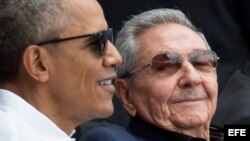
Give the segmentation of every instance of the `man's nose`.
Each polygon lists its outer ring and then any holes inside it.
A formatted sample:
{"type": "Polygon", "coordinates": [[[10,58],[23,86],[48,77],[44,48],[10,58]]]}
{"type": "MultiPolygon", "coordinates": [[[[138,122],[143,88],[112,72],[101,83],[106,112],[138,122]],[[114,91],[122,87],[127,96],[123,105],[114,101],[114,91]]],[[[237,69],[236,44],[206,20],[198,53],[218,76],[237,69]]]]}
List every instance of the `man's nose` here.
{"type": "Polygon", "coordinates": [[[111,66],[113,67],[121,64],[122,62],[122,58],[120,54],[114,45],[109,41],[108,40],[107,47],[107,51],[105,55],[104,54],[104,58],[103,65],[107,67],[111,66]]]}
{"type": "Polygon", "coordinates": [[[180,87],[189,87],[196,86],[200,84],[202,80],[201,77],[201,75],[189,61],[184,61],[182,65],[181,70],[180,70],[182,74],[181,73],[181,78],[180,78],[178,83],[180,87]]]}

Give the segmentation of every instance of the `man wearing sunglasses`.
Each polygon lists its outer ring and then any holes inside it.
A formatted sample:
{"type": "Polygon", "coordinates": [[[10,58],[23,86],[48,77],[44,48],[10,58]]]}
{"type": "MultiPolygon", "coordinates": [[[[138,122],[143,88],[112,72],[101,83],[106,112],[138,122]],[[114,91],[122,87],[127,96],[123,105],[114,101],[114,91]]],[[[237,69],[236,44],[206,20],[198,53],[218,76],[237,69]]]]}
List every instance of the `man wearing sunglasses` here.
{"type": "Polygon", "coordinates": [[[113,110],[112,98],[115,90],[112,82],[116,77],[114,67],[120,64],[122,58],[112,43],[113,39],[112,29],[108,27],[102,9],[96,0],[2,0],[0,3],[0,126],[0,141],[75,141],[71,137],[74,128],[82,123],[95,118],[102,118],[107,117],[112,114],[113,110]]]}
{"type": "Polygon", "coordinates": [[[82,140],[109,141],[124,141],[128,138],[134,138],[130,140],[151,141],[194,141],[212,140],[213,135],[210,135],[210,122],[215,112],[216,106],[218,89],[216,69],[218,58],[215,52],[211,50],[203,34],[197,30],[180,10],[165,9],[155,9],[135,16],[126,23],[118,34],[116,44],[123,57],[123,64],[117,67],[118,78],[115,84],[116,88],[116,93],[124,107],[131,117],[131,119],[126,130],[124,130],[114,127],[103,127],[95,129],[83,136],[82,140]]]}

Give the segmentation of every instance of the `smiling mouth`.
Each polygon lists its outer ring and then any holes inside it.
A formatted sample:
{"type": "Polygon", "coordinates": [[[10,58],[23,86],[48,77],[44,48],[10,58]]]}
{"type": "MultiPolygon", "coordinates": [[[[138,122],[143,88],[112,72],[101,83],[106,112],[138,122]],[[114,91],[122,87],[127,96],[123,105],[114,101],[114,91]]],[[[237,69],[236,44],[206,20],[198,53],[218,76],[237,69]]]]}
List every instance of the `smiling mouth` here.
{"type": "Polygon", "coordinates": [[[186,98],[184,99],[177,99],[169,101],[170,104],[185,103],[186,102],[194,102],[206,100],[208,98],[186,98]]]}
{"type": "Polygon", "coordinates": [[[112,95],[114,94],[115,90],[115,88],[112,82],[114,79],[108,79],[104,80],[101,80],[97,82],[100,87],[104,89],[103,90],[107,91],[108,92],[112,95]]]}
{"type": "Polygon", "coordinates": [[[102,86],[107,85],[111,85],[112,84],[112,80],[101,80],[103,81],[99,81],[98,84],[102,86]]]}

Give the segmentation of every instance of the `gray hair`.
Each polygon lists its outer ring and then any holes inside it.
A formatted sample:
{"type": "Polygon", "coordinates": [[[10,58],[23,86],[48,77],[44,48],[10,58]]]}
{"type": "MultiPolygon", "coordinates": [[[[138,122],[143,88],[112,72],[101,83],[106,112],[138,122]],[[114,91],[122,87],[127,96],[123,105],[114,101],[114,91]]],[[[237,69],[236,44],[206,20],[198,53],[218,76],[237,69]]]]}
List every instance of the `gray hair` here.
{"type": "MultiPolygon", "coordinates": [[[[123,63],[119,66],[116,68],[117,76],[121,76],[125,74],[134,69],[137,57],[139,52],[138,51],[137,38],[147,30],[158,25],[160,25],[166,23],[174,23],[183,25],[191,29],[197,33],[204,41],[208,49],[210,49],[210,48],[207,41],[204,36],[203,33],[199,32],[195,27],[188,19],[185,15],[185,14],[178,10],[163,8],[165,9],[157,9],[144,12],[138,15],[134,16],[128,21],[124,24],[123,28],[118,32],[116,40],[116,46],[121,54],[123,59],[123,63]]],[[[133,86],[134,84],[135,86],[135,79],[133,75],[129,78],[133,86]]]]}
{"type": "Polygon", "coordinates": [[[58,38],[60,33],[66,26],[70,24],[70,15],[65,8],[64,4],[64,0],[0,0],[0,82],[12,79],[18,74],[18,70],[21,59],[23,52],[27,46],[43,41],[51,39],[58,38]]]}

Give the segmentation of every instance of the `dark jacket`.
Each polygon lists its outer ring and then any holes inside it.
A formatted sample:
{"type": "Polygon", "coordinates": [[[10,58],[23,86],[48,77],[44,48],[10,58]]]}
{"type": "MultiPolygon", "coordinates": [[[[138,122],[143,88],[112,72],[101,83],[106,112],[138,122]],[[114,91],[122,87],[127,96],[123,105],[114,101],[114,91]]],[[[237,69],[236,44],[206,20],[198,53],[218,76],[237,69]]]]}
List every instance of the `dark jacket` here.
{"type": "Polygon", "coordinates": [[[82,137],[80,141],[130,141],[206,141],[205,139],[199,138],[195,138],[190,136],[175,132],[164,130],[156,126],[146,122],[137,117],[131,120],[127,128],[127,129],[118,126],[102,127],[96,128],[88,132],[82,137]]]}
{"type": "Polygon", "coordinates": [[[250,61],[243,70],[239,70],[234,73],[230,78],[227,84],[219,97],[217,109],[213,119],[213,123],[218,124],[216,125],[222,126],[226,124],[250,124],[250,107],[249,109],[250,101],[250,61]]]}

